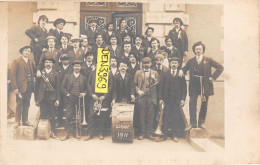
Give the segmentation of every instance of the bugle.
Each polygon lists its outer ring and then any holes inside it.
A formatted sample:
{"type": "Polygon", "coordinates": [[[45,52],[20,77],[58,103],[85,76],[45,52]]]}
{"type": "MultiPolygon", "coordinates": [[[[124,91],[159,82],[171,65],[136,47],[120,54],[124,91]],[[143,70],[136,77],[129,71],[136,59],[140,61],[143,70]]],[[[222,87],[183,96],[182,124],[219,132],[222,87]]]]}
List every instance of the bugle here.
{"type": "Polygon", "coordinates": [[[162,135],[160,136],[164,135],[162,131],[161,132],[161,128],[163,123],[163,117],[165,106],[164,102],[162,102],[161,104],[160,102],[159,108],[159,112],[157,116],[158,122],[158,124],[156,130],[154,132],[155,135],[162,135]]]}
{"type": "Polygon", "coordinates": [[[42,78],[45,82],[48,87],[51,91],[54,91],[54,89],[49,80],[44,74],[46,73],[44,72],[43,71],[41,78],[42,76],[42,78]]]}
{"type": "MultiPolygon", "coordinates": [[[[85,99],[84,94],[82,98],[83,100],[83,120],[82,125],[87,125],[85,114],[86,113],[85,108],[85,99]]],[[[80,99],[80,98],[79,97],[79,99],[80,99]]]]}
{"type": "Polygon", "coordinates": [[[76,110],[76,134],[75,132],[76,136],[77,137],[81,137],[82,132],[81,119],[81,115],[80,102],[80,98],[79,100],[79,104],[78,108],[76,104],[75,106],[76,110]]]}

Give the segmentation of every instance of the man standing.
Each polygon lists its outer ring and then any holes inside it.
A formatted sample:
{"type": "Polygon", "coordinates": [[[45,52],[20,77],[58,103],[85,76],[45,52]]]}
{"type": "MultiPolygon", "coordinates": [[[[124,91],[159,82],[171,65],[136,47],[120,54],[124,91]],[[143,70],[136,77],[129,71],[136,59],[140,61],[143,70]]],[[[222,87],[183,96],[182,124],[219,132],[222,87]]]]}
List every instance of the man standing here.
{"type": "Polygon", "coordinates": [[[123,49],[119,57],[118,61],[125,60],[125,61],[129,61],[129,54],[131,50],[132,46],[130,42],[126,41],[127,42],[124,42],[122,46],[123,48],[123,49]]]}
{"type": "Polygon", "coordinates": [[[173,19],[173,23],[174,27],[173,29],[169,31],[168,36],[168,37],[172,39],[173,43],[173,45],[175,45],[177,49],[180,53],[180,69],[182,66],[183,58],[188,55],[188,38],[186,32],[181,27],[183,24],[182,20],[179,18],[177,17],[173,19]]]}
{"type": "Polygon", "coordinates": [[[61,34],[60,43],[61,41],[61,46],[57,48],[59,49],[57,50],[60,50],[61,54],[67,54],[71,49],[72,51],[73,47],[69,45],[68,44],[68,43],[70,39],[70,34],[66,33],[62,33],[64,34],[61,34]]]}
{"type": "Polygon", "coordinates": [[[138,57],[137,56],[134,52],[131,51],[129,56],[129,60],[128,71],[132,79],[133,77],[134,79],[135,74],[139,69],[140,71],[140,66],[137,61],[138,57]]]}
{"type": "Polygon", "coordinates": [[[141,98],[138,101],[138,105],[140,112],[140,132],[141,132],[138,138],[139,140],[143,140],[144,136],[150,139],[154,139],[152,136],[153,127],[154,123],[154,109],[157,104],[157,96],[156,83],[157,85],[159,79],[158,77],[158,73],[155,71],[150,69],[152,62],[151,64],[151,60],[149,57],[145,57],[142,61],[143,65],[143,69],[136,72],[134,80],[136,91],[141,98]]]}
{"type": "Polygon", "coordinates": [[[170,135],[172,138],[174,142],[178,142],[177,133],[178,135],[179,131],[184,132],[185,124],[182,116],[180,111],[183,111],[182,108],[184,106],[187,93],[187,88],[186,81],[184,76],[180,77],[178,76],[178,72],[179,60],[177,57],[169,58],[170,62],[170,67],[171,69],[167,71],[165,76],[161,83],[163,84],[161,90],[159,94],[160,103],[165,103],[165,108],[163,118],[163,130],[166,135],[168,133],[168,129],[170,129],[170,135]]]}
{"type": "Polygon", "coordinates": [[[150,46],[151,48],[151,43],[152,39],[154,39],[153,35],[152,37],[154,30],[154,28],[152,27],[148,27],[145,32],[145,35],[143,37],[143,42],[142,43],[143,45],[147,50],[150,46]]]}
{"type": "Polygon", "coordinates": [[[94,43],[95,45],[96,40],[95,42],[94,36],[98,33],[101,33],[101,31],[97,29],[97,23],[96,19],[91,19],[90,21],[90,25],[89,29],[87,29],[85,33],[88,38],[89,44],[91,47],[94,43]]]}
{"type": "Polygon", "coordinates": [[[21,117],[22,115],[22,119],[23,125],[32,125],[28,120],[28,110],[30,106],[31,93],[33,92],[34,86],[34,64],[33,62],[29,60],[28,56],[32,53],[32,48],[28,46],[23,46],[19,51],[21,55],[22,56],[13,61],[10,72],[10,77],[12,89],[16,95],[16,101],[17,103],[15,116],[16,126],[20,125],[21,117]]]}
{"type": "Polygon", "coordinates": [[[110,43],[110,41],[109,40],[112,35],[115,35],[114,30],[114,26],[112,22],[109,22],[106,26],[106,30],[107,31],[103,32],[103,34],[105,44],[109,45],[110,43]]]}
{"type": "Polygon", "coordinates": [[[83,50],[84,54],[85,54],[90,51],[91,51],[92,47],[91,49],[91,46],[89,46],[88,39],[86,35],[81,35],[80,40],[81,38],[81,49],[83,50]]]}
{"type": "Polygon", "coordinates": [[[68,52],[68,56],[69,56],[71,61],[73,61],[78,60],[83,62],[84,60],[84,54],[85,54],[83,50],[79,47],[80,43],[80,39],[78,38],[72,38],[71,41],[73,45],[73,49],[68,52]]]}
{"type": "Polygon", "coordinates": [[[117,58],[118,59],[122,50],[122,47],[118,45],[118,37],[114,35],[113,35],[109,38],[110,44],[108,48],[110,49],[110,56],[113,57],[117,58]]]}
{"type": "Polygon", "coordinates": [[[159,47],[160,49],[160,41],[158,39],[154,38],[152,39],[151,40],[151,48],[148,54],[146,55],[151,58],[152,62],[152,66],[153,65],[155,64],[155,60],[154,57],[160,52],[159,47]]]}
{"type": "Polygon", "coordinates": [[[43,62],[45,67],[42,71],[41,73],[42,73],[40,80],[38,82],[39,84],[37,89],[35,90],[38,90],[37,94],[37,102],[40,106],[40,119],[47,119],[50,121],[51,127],[51,137],[55,139],[56,127],[56,122],[55,117],[57,116],[56,113],[56,109],[59,105],[60,101],[60,82],[58,74],[53,68],[55,61],[52,57],[44,57],[43,62]]]}
{"type": "MultiPolygon", "coordinates": [[[[209,96],[214,95],[213,84],[213,80],[215,80],[220,76],[224,69],[223,66],[212,59],[204,55],[205,49],[205,45],[200,41],[196,43],[195,43],[192,48],[194,53],[195,53],[195,57],[190,59],[187,63],[182,69],[183,73],[186,73],[189,69],[190,73],[189,92],[190,100],[189,104],[190,116],[190,123],[194,129],[195,128],[197,127],[197,100],[198,96],[202,94],[203,95],[201,99],[202,100],[202,104],[200,109],[198,125],[201,128],[206,128],[204,124],[206,116],[207,111],[207,107],[209,96]],[[212,74],[211,70],[213,66],[216,70],[213,74],[212,74]],[[202,85],[202,90],[201,88],[202,85]]],[[[182,75],[182,72],[180,71],[180,75],[182,75]]]]}
{"type": "Polygon", "coordinates": [[[56,39],[56,45],[55,45],[57,49],[61,47],[61,36],[63,33],[62,31],[66,23],[66,21],[64,19],[60,18],[56,19],[53,23],[53,24],[55,28],[56,29],[50,29],[49,34],[55,37],[56,39]]]}
{"type": "MultiPolygon", "coordinates": [[[[62,82],[61,86],[61,90],[62,94],[66,97],[67,101],[65,116],[66,116],[65,125],[65,136],[61,139],[62,141],[67,140],[72,132],[75,125],[75,121],[73,121],[74,116],[75,118],[76,113],[75,106],[79,107],[79,99],[86,95],[87,79],[84,75],[80,73],[82,66],[83,62],[78,60],[77,60],[72,63],[73,69],[73,73],[65,75],[64,79],[62,82]]],[[[76,132],[75,135],[78,140],[80,138],[76,132]]]]}

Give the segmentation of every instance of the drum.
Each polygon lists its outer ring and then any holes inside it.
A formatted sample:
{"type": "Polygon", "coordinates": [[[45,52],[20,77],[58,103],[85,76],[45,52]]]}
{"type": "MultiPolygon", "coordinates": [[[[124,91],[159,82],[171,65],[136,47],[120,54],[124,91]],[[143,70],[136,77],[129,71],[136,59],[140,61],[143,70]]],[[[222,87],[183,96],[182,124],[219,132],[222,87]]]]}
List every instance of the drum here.
{"type": "Polygon", "coordinates": [[[115,103],[112,108],[112,141],[115,142],[128,142],[132,143],[134,139],[133,117],[134,111],[134,104],[120,103],[115,103]]]}
{"type": "Polygon", "coordinates": [[[18,126],[14,131],[14,139],[19,140],[35,140],[36,134],[36,129],[34,127],[28,126],[18,126]]]}

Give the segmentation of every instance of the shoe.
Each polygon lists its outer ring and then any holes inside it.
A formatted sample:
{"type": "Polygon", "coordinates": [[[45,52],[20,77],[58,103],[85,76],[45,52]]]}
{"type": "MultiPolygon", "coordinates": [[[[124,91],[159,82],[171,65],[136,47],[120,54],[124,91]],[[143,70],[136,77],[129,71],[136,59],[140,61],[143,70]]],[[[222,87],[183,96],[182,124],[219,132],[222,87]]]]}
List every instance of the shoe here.
{"type": "Polygon", "coordinates": [[[155,142],[159,142],[164,141],[167,139],[164,137],[155,137],[155,142]]]}
{"type": "Polygon", "coordinates": [[[26,121],[25,120],[24,125],[29,126],[33,126],[31,127],[35,126],[30,122],[28,121],[26,121]]]}
{"type": "Polygon", "coordinates": [[[142,133],[140,136],[139,134],[138,140],[143,140],[144,139],[144,135],[142,133]]]}
{"type": "Polygon", "coordinates": [[[83,141],[87,141],[93,138],[94,137],[89,135],[83,139],[85,140],[83,141]]]}
{"type": "Polygon", "coordinates": [[[51,133],[50,137],[56,139],[57,138],[55,134],[51,131],[51,133]]]}
{"type": "Polygon", "coordinates": [[[100,133],[99,138],[100,140],[104,140],[104,136],[101,134],[100,133]]]}
{"type": "Polygon", "coordinates": [[[172,140],[175,142],[178,142],[178,138],[175,136],[173,138],[172,136],[172,140]]]}
{"type": "Polygon", "coordinates": [[[60,139],[61,141],[65,141],[65,140],[69,139],[69,134],[67,132],[64,137],[63,135],[62,139],[61,137],[60,139]]]}
{"type": "Polygon", "coordinates": [[[16,128],[21,125],[20,124],[19,122],[15,122],[13,125],[14,128],[16,128]]]}
{"type": "Polygon", "coordinates": [[[189,125],[185,128],[185,131],[188,131],[192,129],[192,127],[193,126],[189,125]]]}
{"type": "Polygon", "coordinates": [[[148,139],[152,140],[156,140],[156,138],[154,137],[150,134],[146,136],[148,139]]]}
{"type": "Polygon", "coordinates": [[[201,124],[199,127],[203,129],[207,129],[206,128],[205,124],[201,124]]]}

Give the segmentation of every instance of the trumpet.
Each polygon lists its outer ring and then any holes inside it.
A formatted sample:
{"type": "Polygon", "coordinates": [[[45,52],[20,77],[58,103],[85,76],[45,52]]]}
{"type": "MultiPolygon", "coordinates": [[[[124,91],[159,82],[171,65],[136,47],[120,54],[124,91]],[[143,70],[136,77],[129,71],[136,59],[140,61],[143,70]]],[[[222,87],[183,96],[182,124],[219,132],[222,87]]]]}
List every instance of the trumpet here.
{"type": "Polygon", "coordinates": [[[159,112],[157,116],[158,124],[156,130],[154,132],[155,135],[160,135],[160,136],[164,135],[162,131],[161,130],[162,125],[163,121],[163,115],[165,107],[165,104],[162,102],[159,107],[159,112]]]}
{"type": "Polygon", "coordinates": [[[97,111],[97,115],[100,115],[101,110],[102,106],[102,101],[98,99],[98,100],[95,101],[94,104],[93,108],[96,113],[97,111]]]}
{"type": "Polygon", "coordinates": [[[76,136],[81,137],[82,133],[81,118],[81,113],[80,104],[78,108],[76,104],[75,106],[76,110],[76,136]]]}
{"type": "MultiPolygon", "coordinates": [[[[85,110],[85,99],[84,94],[82,98],[83,99],[82,103],[83,101],[83,120],[82,125],[87,125],[85,114],[86,113],[85,110]]],[[[79,99],[79,107],[80,105],[80,97],[79,99]]]]}
{"type": "Polygon", "coordinates": [[[46,73],[44,71],[42,75],[43,76],[41,76],[43,80],[44,80],[48,87],[53,93],[54,89],[49,80],[44,74],[46,73]]]}

